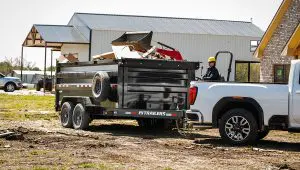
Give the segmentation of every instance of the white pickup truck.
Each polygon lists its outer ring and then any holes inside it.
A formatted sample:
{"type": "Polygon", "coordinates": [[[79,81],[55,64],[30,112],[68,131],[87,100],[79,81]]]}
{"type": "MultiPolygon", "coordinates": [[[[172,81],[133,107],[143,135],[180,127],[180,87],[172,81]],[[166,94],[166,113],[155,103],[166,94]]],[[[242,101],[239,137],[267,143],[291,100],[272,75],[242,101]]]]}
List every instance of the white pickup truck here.
{"type": "Polygon", "coordinates": [[[200,124],[212,124],[212,128],[218,128],[222,139],[231,144],[242,144],[251,143],[266,136],[270,130],[286,130],[295,132],[300,130],[300,59],[292,61],[288,85],[270,84],[263,84],[216,82],[203,82],[199,81],[191,83],[190,96],[190,102],[194,103],[191,107],[191,111],[187,116],[194,121],[198,120],[200,124]]]}

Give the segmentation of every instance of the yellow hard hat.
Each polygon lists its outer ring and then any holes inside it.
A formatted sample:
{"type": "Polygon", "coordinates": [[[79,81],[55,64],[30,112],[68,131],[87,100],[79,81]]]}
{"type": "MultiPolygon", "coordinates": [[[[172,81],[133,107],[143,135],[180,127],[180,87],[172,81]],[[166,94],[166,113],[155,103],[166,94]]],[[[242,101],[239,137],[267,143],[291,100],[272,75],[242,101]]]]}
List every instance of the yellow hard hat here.
{"type": "Polygon", "coordinates": [[[209,57],[208,60],[208,62],[216,62],[216,61],[215,57],[209,57]]]}

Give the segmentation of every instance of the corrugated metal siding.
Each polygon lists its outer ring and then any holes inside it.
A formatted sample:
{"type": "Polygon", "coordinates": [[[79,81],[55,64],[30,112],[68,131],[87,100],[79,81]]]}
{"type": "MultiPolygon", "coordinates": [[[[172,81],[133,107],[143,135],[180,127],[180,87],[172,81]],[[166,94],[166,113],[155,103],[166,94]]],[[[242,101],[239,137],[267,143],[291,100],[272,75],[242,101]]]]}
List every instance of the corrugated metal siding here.
{"type": "MultiPolygon", "coordinates": [[[[207,57],[215,55],[217,51],[223,50],[227,50],[233,52],[235,60],[256,61],[258,60],[252,57],[252,52],[250,52],[250,40],[258,40],[261,38],[252,37],[230,36],[207,35],[187,34],[163,33],[154,33],[153,36],[153,45],[157,45],[154,41],[160,41],[173,47],[177,49],[184,55],[185,59],[192,61],[199,61],[204,62],[203,65],[204,67],[203,72],[207,71],[206,70],[207,64],[207,57]]],[[[93,31],[92,44],[92,55],[100,54],[106,52],[112,51],[110,42],[122,35],[126,31],[93,31]]],[[[227,58],[222,58],[218,64],[218,68],[224,76],[227,72],[228,64],[224,64],[229,62],[227,58]]],[[[234,69],[235,64],[233,63],[231,78],[231,80],[234,80],[234,69]]],[[[197,73],[197,76],[200,76],[200,69],[197,73]]]]}
{"type": "Polygon", "coordinates": [[[149,31],[165,33],[175,33],[198,34],[223,35],[247,36],[256,37],[260,37],[263,35],[263,31],[255,25],[249,22],[230,21],[218,20],[195,19],[183,18],[158,17],[144,16],[117,15],[103,14],[91,14],[75,13],[73,18],[78,17],[86,24],[92,29],[97,30],[112,30],[119,31],[123,30],[138,31],[149,31]]]}
{"type": "Polygon", "coordinates": [[[124,34],[124,31],[93,31],[92,41],[92,45],[91,52],[92,56],[107,52],[111,52],[112,51],[111,42],[119,37],[123,34],[124,34]]]}

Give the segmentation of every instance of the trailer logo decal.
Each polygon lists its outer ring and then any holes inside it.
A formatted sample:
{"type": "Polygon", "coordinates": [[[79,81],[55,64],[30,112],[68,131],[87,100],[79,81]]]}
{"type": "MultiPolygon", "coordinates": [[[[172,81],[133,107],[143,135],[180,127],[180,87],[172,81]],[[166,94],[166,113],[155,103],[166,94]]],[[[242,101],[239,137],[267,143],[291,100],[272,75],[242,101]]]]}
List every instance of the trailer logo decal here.
{"type": "Polygon", "coordinates": [[[162,112],[150,111],[139,111],[138,114],[140,115],[144,115],[159,116],[167,116],[166,112],[162,112]]]}
{"type": "Polygon", "coordinates": [[[166,116],[175,117],[178,115],[175,113],[169,113],[167,114],[166,115],[166,116]]]}
{"type": "Polygon", "coordinates": [[[137,115],[137,112],[131,112],[132,115],[137,115]]]}

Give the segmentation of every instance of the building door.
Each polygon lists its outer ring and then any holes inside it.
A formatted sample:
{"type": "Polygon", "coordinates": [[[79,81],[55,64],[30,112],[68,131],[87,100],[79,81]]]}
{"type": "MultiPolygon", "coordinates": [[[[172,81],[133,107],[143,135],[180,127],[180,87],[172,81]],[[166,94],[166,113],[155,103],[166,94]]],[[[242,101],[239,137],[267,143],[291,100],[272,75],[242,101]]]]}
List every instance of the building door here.
{"type": "MultiPolygon", "coordinates": [[[[295,77],[292,94],[291,95],[291,111],[290,109],[292,117],[297,123],[300,123],[300,103],[299,105],[300,101],[300,72],[295,73],[295,77]]],[[[295,70],[299,70],[299,68],[295,68],[297,69],[295,70]]],[[[299,67],[299,65],[297,66],[299,67]]]]}

